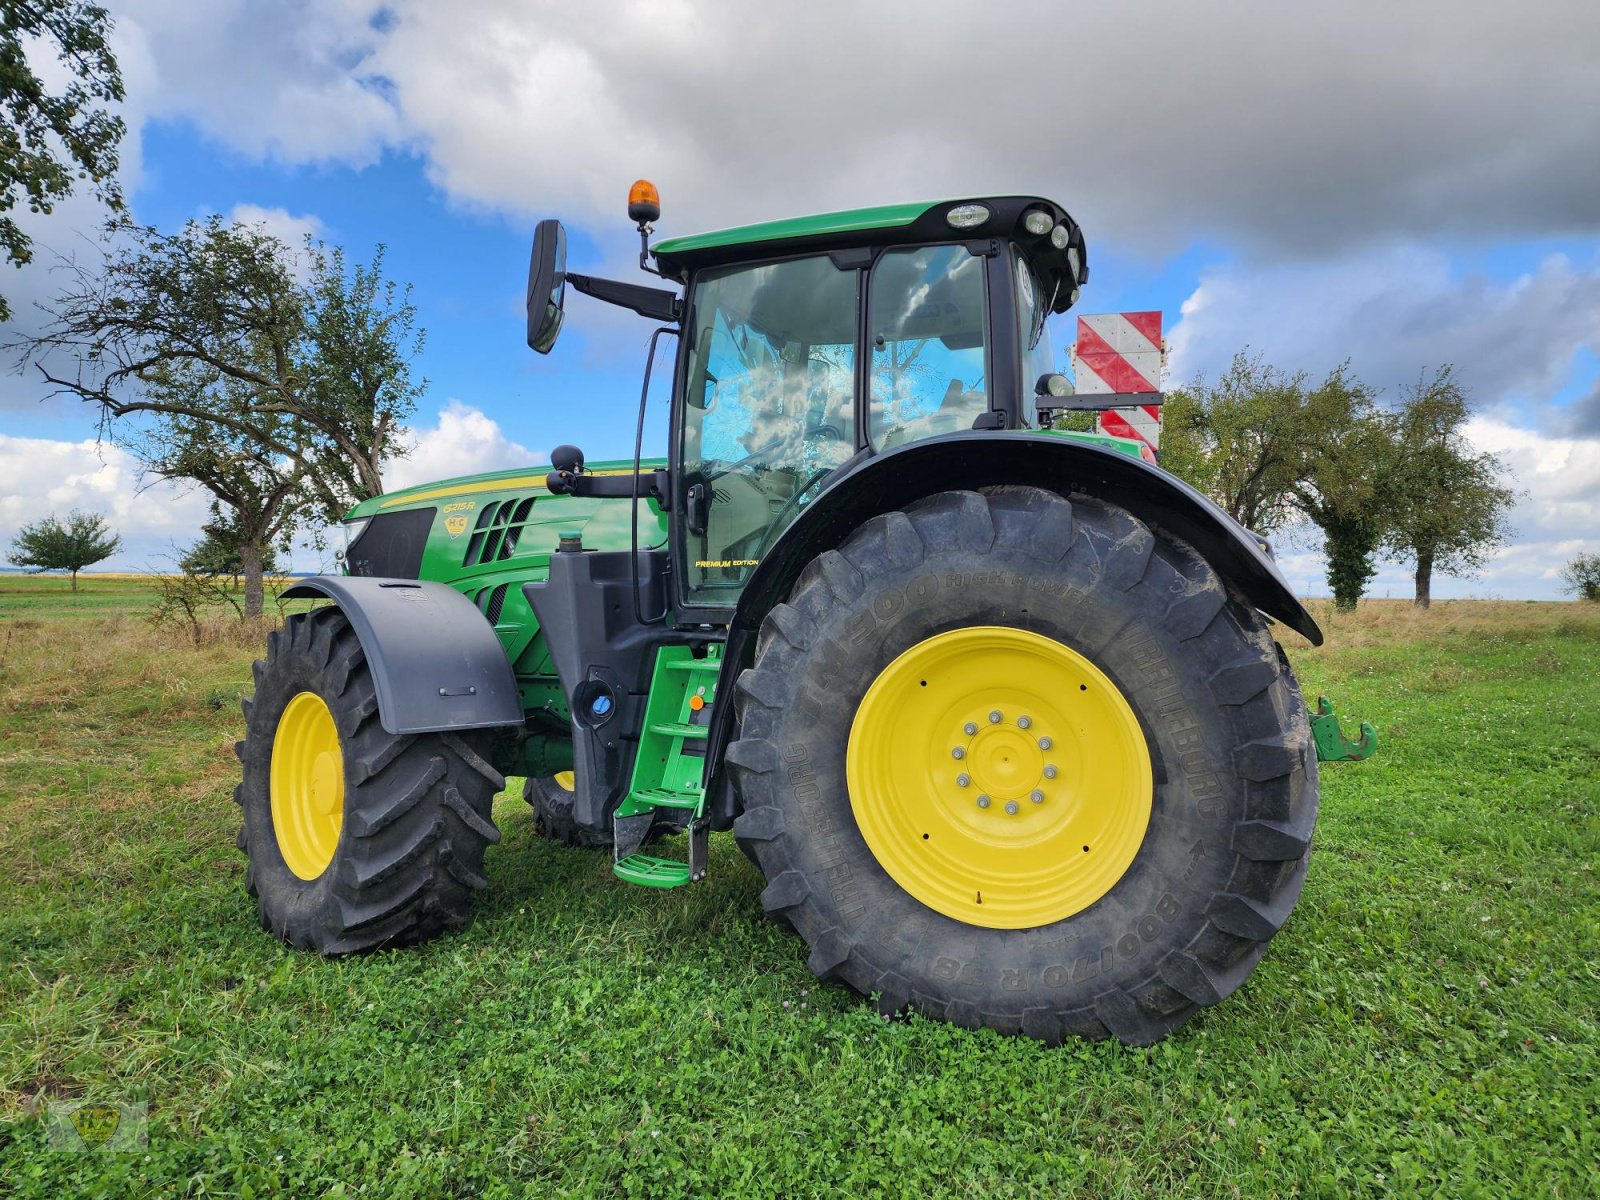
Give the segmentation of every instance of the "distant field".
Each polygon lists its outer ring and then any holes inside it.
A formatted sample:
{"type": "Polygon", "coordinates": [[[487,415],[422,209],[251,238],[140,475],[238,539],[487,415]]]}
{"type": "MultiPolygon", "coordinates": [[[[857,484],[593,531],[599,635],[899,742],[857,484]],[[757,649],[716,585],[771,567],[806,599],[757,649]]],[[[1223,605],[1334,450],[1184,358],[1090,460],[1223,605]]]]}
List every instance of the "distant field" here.
{"type": "Polygon", "coordinates": [[[1084,1043],[1058,1048],[916,1020],[884,1022],[845,992],[811,979],[799,942],[760,916],[760,879],[727,838],[716,838],[709,880],[677,893],[646,893],[612,881],[605,856],[538,841],[515,786],[495,805],[504,840],[488,857],[491,891],[471,929],[420,949],[328,962],[286,950],[257,928],[235,842],[233,744],[260,634],[219,623],[205,646],[148,627],[148,580],[87,575],[72,596],[63,581],[0,576],[0,1191],[8,1197],[354,1195],[1316,1196],[1585,1197],[1600,1193],[1600,714],[1600,605],[1373,602],[1351,616],[1322,611],[1329,646],[1286,645],[1308,694],[1329,691],[1345,715],[1377,723],[1384,747],[1371,763],[1323,768],[1323,818],[1302,903],[1254,976],[1233,998],[1150,1051],[1084,1043]],[[67,1097],[149,1102],[151,1143],[144,1154],[92,1157],[48,1151],[35,1105],[67,1097]]]}

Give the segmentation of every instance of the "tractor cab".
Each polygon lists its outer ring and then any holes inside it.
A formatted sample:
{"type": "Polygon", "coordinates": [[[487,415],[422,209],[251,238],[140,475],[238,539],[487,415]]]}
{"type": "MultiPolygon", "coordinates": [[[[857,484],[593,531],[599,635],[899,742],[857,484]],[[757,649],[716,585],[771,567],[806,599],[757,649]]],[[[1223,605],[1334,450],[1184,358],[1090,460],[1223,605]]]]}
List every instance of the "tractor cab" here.
{"type": "MultiPolygon", "coordinates": [[[[539,227],[530,271],[528,344],[548,352],[559,329],[565,285],[652,316],[672,318],[681,338],[675,365],[668,467],[660,500],[676,514],[671,547],[674,610],[686,621],[726,623],[752,573],[787,528],[830,483],[881,452],[943,435],[1032,428],[1036,393],[1055,375],[1045,319],[1073,305],[1087,274],[1082,231],[1052,202],[1034,197],[1000,197],[871,208],[761,224],[663,241],[641,253],[641,264],[684,288],[684,296],[554,271],[563,235],[554,221],[539,227]]],[[[645,239],[660,204],[642,208],[630,203],[645,239]]],[[[580,494],[593,485],[579,473],[564,481],[580,494]]]]}

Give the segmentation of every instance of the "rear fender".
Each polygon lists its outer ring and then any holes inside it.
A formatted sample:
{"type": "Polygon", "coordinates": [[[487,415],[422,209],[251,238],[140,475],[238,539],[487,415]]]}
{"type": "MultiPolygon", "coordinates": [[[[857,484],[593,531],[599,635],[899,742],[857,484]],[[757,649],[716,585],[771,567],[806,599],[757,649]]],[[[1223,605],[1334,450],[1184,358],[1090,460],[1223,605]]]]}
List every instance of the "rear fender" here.
{"type": "MultiPolygon", "coordinates": [[[[1324,636],[1255,535],[1246,530],[1212,500],[1177,478],[1134,457],[1100,446],[1042,433],[962,433],[926,440],[870,457],[830,485],[780,537],[749,578],[731,622],[719,694],[732,696],[731,683],[752,660],[756,634],[765,615],[787,595],[807,563],[821,553],[842,544],[857,527],[878,513],[901,510],[932,493],[1000,485],[1036,486],[1063,495],[1080,492],[1123,507],[1148,524],[1187,542],[1254,607],[1320,645],[1324,636]]],[[[723,752],[732,733],[732,705],[718,705],[708,736],[713,820],[719,829],[733,820],[732,799],[722,777],[723,752]]]]}
{"type": "Polygon", "coordinates": [[[438,582],[365,577],[325,576],[300,580],[283,593],[284,598],[313,597],[331,599],[350,620],[374,677],[381,726],[393,735],[520,726],[525,719],[514,674],[501,643],[482,612],[459,591],[438,582]]]}

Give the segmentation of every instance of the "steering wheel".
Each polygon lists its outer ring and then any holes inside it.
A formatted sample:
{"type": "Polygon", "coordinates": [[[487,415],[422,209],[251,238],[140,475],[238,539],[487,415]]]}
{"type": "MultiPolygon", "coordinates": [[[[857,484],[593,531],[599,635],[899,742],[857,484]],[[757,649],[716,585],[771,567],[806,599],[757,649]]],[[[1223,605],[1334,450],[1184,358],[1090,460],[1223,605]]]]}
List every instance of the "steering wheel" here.
{"type": "MultiPolygon", "coordinates": [[[[702,463],[702,473],[707,483],[729,474],[762,455],[785,439],[781,434],[754,449],[739,459],[729,462],[714,471],[710,464],[723,462],[723,460],[709,459],[702,463]]],[[[834,425],[819,425],[806,428],[804,440],[810,440],[816,437],[827,436],[839,441],[844,441],[843,433],[834,425]]]]}

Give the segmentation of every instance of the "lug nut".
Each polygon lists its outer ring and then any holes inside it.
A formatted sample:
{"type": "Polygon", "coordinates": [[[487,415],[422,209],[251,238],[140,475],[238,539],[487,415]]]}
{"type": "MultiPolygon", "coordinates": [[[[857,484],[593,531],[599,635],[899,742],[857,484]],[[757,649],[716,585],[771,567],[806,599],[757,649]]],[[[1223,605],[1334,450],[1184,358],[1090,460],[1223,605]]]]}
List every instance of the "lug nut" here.
{"type": "Polygon", "coordinates": [[[1002,713],[998,710],[993,710],[988,715],[989,722],[996,725],[1002,721],[1002,713]]]}
{"type": "Polygon", "coordinates": [[[1016,815],[1020,810],[1020,805],[1014,800],[1006,802],[1005,811],[1010,815],[1016,815]]]}
{"type": "Polygon", "coordinates": [[[956,783],[958,787],[964,788],[970,785],[971,780],[969,775],[965,773],[961,773],[956,778],[956,783]]]}
{"type": "Polygon", "coordinates": [[[1030,794],[1031,801],[1035,804],[1042,804],[1045,798],[1044,794],[1041,790],[1035,789],[1030,794]]]}
{"type": "Polygon", "coordinates": [[[977,803],[978,807],[985,809],[989,807],[991,802],[990,797],[986,794],[979,794],[977,798],[977,803]]]}
{"type": "Polygon", "coordinates": [[[957,746],[953,748],[951,752],[954,759],[959,760],[964,759],[966,751],[964,747],[957,746]]]}
{"type": "Polygon", "coordinates": [[[1018,718],[1017,723],[1018,727],[1022,729],[1027,729],[1031,727],[1032,722],[1030,717],[1026,716],[1022,716],[1018,718]]]}
{"type": "Polygon", "coordinates": [[[1056,778],[1058,774],[1058,769],[1055,765],[1051,764],[1045,766],[1043,773],[1045,778],[1050,779],[1056,778]]]}
{"type": "Polygon", "coordinates": [[[972,722],[966,722],[963,727],[963,731],[970,736],[976,734],[977,730],[977,725],[972,722]]]}
{"type": "Polygon", "coordinates": [[[1040,749],[1048,751],[1053,745],[1053,741],[1049,736],[1038,738],[1038,745],[1040,749]]]}

